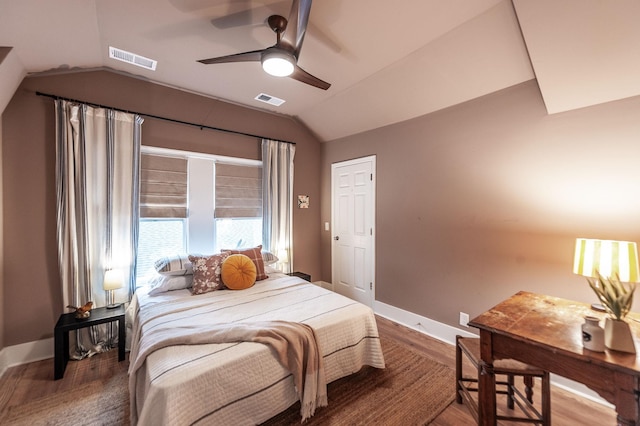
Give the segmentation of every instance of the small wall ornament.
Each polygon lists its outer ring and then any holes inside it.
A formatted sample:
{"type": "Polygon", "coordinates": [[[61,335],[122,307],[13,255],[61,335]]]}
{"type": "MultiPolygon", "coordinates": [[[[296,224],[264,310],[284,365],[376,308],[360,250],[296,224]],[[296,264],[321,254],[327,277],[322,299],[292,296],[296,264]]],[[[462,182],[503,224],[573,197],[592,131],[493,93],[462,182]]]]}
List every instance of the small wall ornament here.
{"type": "Polygon", "coordinates": [[[298,208],[305,209],[309,208],[309,196],[307,195],[298,195],[298,208]]]}

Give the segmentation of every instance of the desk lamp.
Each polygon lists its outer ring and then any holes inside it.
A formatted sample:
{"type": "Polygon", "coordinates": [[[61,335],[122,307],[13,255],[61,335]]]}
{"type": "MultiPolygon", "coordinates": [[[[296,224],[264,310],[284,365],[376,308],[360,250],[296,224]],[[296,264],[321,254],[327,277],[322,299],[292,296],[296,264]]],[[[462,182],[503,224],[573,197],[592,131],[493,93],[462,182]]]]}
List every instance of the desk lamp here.
{"type": "MultiPolygon", "coordinates": [[[[635,242],[604,240],[576,238],[573,273],[590,278],[598,278],[598,274],[606,279],[611,278],[617,278],[622,282],[637,282],[639,277],[637,246],[635,242]]],[[[604,307],[600,304],[592,304],[592,309],[600,311],[605,311],[604,307]]]]}
{"type": "Polygon", "coordinates": [[[123,271],[116,269],[106,270],[103,283],[103,288],[107,293],[107,308],[111,309],[119,307],[122,303],[114,303],[114,291],[123,287],[124,281],[123,271]]]}

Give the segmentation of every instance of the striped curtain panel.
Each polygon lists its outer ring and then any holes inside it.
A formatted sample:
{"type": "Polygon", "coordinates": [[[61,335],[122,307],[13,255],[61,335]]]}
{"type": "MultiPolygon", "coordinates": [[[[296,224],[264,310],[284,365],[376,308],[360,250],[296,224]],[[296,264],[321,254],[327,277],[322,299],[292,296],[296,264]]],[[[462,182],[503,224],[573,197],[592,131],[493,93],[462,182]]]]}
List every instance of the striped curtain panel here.
{"type": "Polygon", "coordinates": [[[263,196],[263,249],[276,254],[280,258],[288,259],[288,263],[283,263],[283,272],[287,273],[293,271],[292,243],[293,187],[295,144],[263,139],[262,144],[263,179],[262,178],[263,196]]]}
{"type": "MultiPolygon", "coordinates": [[[[124,277],[124,288],[116,290],[115,302],[128,302],[134,291],[137,237],[138,233],[140,139],[142,118],[136,115],[64,101],[56,100],[56,166],[58,255],[63,299],[63,312],[70,312],[66,305],[79,306],[91,300],[95,307],[106,306],[107,298],[103,286],[105,272],[110,269],[122,269],[124,277]]],[[[117,331],[105,324],[76,333],[74,358],[82,358],[117,345],[117,331]]]]}

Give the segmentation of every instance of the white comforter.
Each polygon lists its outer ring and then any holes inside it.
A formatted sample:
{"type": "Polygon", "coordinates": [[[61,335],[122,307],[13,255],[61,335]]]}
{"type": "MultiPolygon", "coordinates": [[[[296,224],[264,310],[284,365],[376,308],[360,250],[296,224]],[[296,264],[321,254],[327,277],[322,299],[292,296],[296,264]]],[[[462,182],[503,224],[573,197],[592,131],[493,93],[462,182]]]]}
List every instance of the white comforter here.
{"type": "MultiPolygon", "coordinates": [[[[292,405],[297,399],[291,373],[284,368],[266,345],[250,342],[234,343],[170,346],[150,354],[136,373],[130,376],[130,389],[135,389],[135,394],[130,395],[132,424],[149,425],[250,425],[262,423],[292,405]]],[[[225,290],[194,296],[187,290],[171,291],[158,296],[148,296],[142,288],[137,292],[132,305],[135,314],[133,326],[132,355],[142,334],[162,324],[191,322],[195,324],[222,324],[240,322],[278,320],[301,322],[313,326],[323,358],[327,383],[358,371],[364,365],[385,368],[374,316],[371,309],[357,302],[297,278],[275,273],[271,279],[257,282],[251,289],[239,291],[225,290]]],[[[129,364],[134,365],[137,361],[132,359],[129,364]]]]}

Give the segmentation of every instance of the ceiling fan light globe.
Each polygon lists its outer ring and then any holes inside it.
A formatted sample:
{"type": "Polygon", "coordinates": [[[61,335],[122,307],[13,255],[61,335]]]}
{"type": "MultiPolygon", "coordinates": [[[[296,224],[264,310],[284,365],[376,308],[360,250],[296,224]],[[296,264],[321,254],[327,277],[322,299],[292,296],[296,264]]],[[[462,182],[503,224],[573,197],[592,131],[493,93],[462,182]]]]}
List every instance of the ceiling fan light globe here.
{"type": "Polygon", "coordinates": [[[279,77],[285,77],[293,74],[295,61],[292,55],[281,51],[272,51],[270,52],[266,52],[262,57],[262,66],[264,71],[271,75],[279,77]]]}

